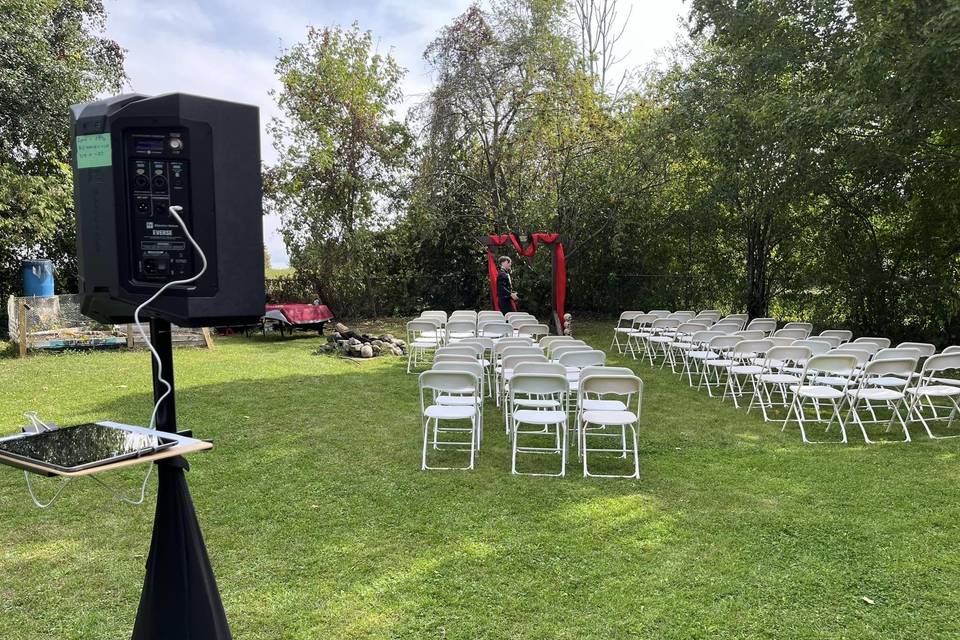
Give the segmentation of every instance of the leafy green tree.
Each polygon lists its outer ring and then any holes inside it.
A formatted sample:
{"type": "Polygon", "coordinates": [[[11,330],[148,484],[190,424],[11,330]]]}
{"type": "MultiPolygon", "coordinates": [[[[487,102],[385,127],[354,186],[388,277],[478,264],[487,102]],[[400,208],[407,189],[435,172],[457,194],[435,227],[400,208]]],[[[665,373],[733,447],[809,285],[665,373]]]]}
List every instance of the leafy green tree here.
{"type": "Polygon", "coordinates": [[[75,285],[74,234],[69,135],[69,108],[72,104],[91,100],[101,93],[119,92],[125,79],[122,48],[102,35],[105,13],[101,0],[4,0],[0,5],[0,239],[0,292],[4,297],[19,290],[19,266],[24,258],[46,257],[55,260],[59,289],[69,291],[75,285]]]}
{"type": "Polygon", "coordinates": [[[279,57],[276,67],[282,86],[275,96],[283,115],[269,125],[281,160],[265,171],[265,194],[269,208],[281,215],[281,232],[298,275],[310,279],[318,293],[342,314],[361,307],[369,275],[378,273],[377,254],[373,233],[390,222],[394,205],[399,202],[411,137],[405,125],[394,118],[393,108],[401,99],[399,84],[403,71],[391,56],[375,53],[371,32],[361,32],[355,23],[351,28],[309,29],[306,41],[296,45],[279,57]]]}

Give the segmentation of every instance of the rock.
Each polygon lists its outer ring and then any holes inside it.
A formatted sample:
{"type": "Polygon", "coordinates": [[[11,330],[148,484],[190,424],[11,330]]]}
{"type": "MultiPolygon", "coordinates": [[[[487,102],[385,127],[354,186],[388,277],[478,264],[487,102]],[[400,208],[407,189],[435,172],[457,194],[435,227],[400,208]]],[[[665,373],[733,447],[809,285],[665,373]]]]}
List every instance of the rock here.
{"type": "Polygon", "coordinates": [[[393,339],[393,344],[402,348],[406,346],[406,345],[405,341],[397,339],[395,339],[394,341],[393,339]]]}
{"type": "Polygon", "coordinates": [[[370,344],[375,347],[382,347],[384,342],[378,339],[373,339],[370,344]]]}
{"type": "Polygon", "coordinates": [[[382,346],[374,344],[370,345],[370,346],[372,350],[372,355],[377,356],[381,355],[382,351],[382,346]]]}
{"type": "Polygon", "coordinates": [[[395,339],[393,335],[388,333],[381,336],[381,340],[385,342],[393,342],[395,339]]]}
{"type": "Polygon", "coordinates": [[[351,337],[348,342],[352,346],[360,345],[361,343],[360,339],[355,338],[351,337]]]}
{"type": "Polygon", "coordinates": [[[332,340],[338,341],[342,339],[343,339],[343,337],[341,333],[336,331],[332,333],[331,332],[330,337],[334,339],[332,340]]]}
{"type": "Polygon", "coordinates": [[[404,355],[403,349],[398,346],[394,346],[391,348],[393,355],[397,356],[401,356],[404,355]]]}
{"type": "Polygon", "coordinates": [[[344,334],[349,333],[349,328],[338,321],[334,326],[334,328],[337,333],[344,334]]]}
{"type": "Polygon", "coordinates": [[[364,344],[360,349],[360,356],[364,358],[368,358],[373,357],[374,353],[371,345],[364,344]]]}

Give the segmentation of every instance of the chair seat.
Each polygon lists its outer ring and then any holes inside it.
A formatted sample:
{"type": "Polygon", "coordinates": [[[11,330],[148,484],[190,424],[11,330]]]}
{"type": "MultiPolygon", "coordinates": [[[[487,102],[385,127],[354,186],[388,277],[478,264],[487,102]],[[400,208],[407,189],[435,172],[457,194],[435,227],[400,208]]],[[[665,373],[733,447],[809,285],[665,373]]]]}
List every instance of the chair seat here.
{"type": "Polygon", "coordinates": [[[582,416],[583,422],[588,423],[606,425],[622,425],[631,424],[637,421],[637,417],[633,412],[627,411],[585,411],[582,416]]]}
{"type": "Polygon", "coordinates": [[[739,375],[757,375],[763,373],[764,369],[762,366],[754,365],[735,365],[730,368],[731,373],[739,375]]]}
{"type": "Polygon", "coordinates": [[[726,368],[732,365],[732,361],[728,359],[714,358],[705,360],[704,362],[705,366],[720,367],[726,368]]]}
{"type": "Polygon", "coordinates": [[[648,341],[653,343],[664,344],[673,342],[673,337],[665,335],[659,335],[653,336],[648,338],[648,341]]]}
{"type": "Polygon", "coordinates": [[[476,337],[474,332],[452,332],[449,337],[452,339],[463,339],[476,337]]]}
{"type": "Polygon", "coordinates": [[[581,403],[581,408],[585,411],[626,411],[626,406],[622,401],[616,400],[584,399],[581,403]]]}
{"type": "Polygon", "coordinates": [[[415,347],[436,347],[437,343],[435,339],[415,338],[411,344],[415,347]]]}
{"type": "Polygon", "coordinates": [[[816,375],[813,381],[818,385],[841,386],[846,386],[849,382],[849,378],[842,376],[836,376],[816,375]]]}
{"type": "Polygon", "coordinates": [[[903,398],[902,392],[887,388],[867,388],[861,389],[848,390],[847,394],[854,398],[860,398],[868,400],[885,401],[890,401],[899,400],[903,398]]]}
{"type": "Polygon", "coordinates": [[[759,380],[764,383],[775,384],[797,384],[801,381],[799,376],[782,373],[777,373],[773,374],[770,373],[766,374],[762,374],[759,376],[759,380]]]}
{"type": "Polygon", "coordinates": [[[649,331],[631,331],[627,333],[631,337],[643,338],[655,335],[655,334],[649,331]]]}
{"type": "Polygon", "coordinates": [[[481,398],[471,395],[464,395],[460,396],[454,395],[440,395],[435,400],[436,404],[447,406],[471,406],[482,402],[481,398]]]}
{"type": "Polygon", "coordinates": [[[695,359],[699,360],[703,360],[712,359],[718,357],[718,354],[712,351],[706,350],[697,350],[688,352],[688,356],[695,359]]]}
{"type": "Polygon", "coordinates": [[[529,408],[543,408],[547,409],[560,408],[562,404],[557,400],[545,399],[515,398],[513,401],[514,405],[529,408]]]}
{"type": "Polygon", "coordinates": [[[467,419],[474,417],[476,414],[476,407],[472,404],[468,406],[452,405],[431,405],[425,409],[424,414],[429,418],[433,418],[446,420],[467,419]]]}
{"type": "Polygon", "coordinates": [[[799,396],[804,397],[818,399],[839,399],[844,397],[843,392],[831,386],[817,385],[791,385],[790,390],[799,396]]]}
{"type": "Polygon", "coordinates": [[[869,379],[870,384],[882,387],[905,387],[908,381],[904,378],[893,376],[884,376],[869,379]]]}
{"type": "Polygon", "coordinates": [[[615,330],[618,333],[629,333],[634,331],[635,330],[631,327],[616,327],[615,330]]]}
{"type": "Polygon", "coordinates": [[[522,409],[514,412],[512,415],[515,420],[522,423],[547,425],[560,423],[566,421],[566,412],[557,410],[545,410],[541,411],[529,409],[522,409]]]}
{"type": "Polygon", "coordinates": [[[907,393],[918,395],[921,397],[944,397],[960,395],[960,387],[945,385],[929,385],[924,387],[906,389],[907,393]]]}

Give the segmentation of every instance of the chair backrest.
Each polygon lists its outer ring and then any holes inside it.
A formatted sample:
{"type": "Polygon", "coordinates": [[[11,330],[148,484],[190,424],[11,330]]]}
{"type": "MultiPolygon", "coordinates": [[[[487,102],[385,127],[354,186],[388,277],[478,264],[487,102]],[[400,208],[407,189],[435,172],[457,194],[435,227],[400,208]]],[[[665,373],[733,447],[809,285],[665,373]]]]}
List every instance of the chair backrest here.
{"type": "Polygon", "coordinates": [[[482,310],[477,312],[477,318],[499,318],[503,320],[504,316],[503,312],[494,310],[482,310]]]}
{"type": "Polygon", "coordinates": [[[475,359],[483,349],[479,345],[469,344],[457,343],[454,345],[441,347],[436,350],[435,356],[450,355],[462,355],[473,356],[475,359]]]}
{"type": "Polygon", "coordinates": [[[513,327],[509,323],[497,321],[484,322],[478,333],[483,337],[489,337],[493,338],[498,337],[509,337],[513,335],[513,327]]]}
{"type": "Polygon", "coordinates": [[[826,343],[832,348],[836,348],[845,343],[845,341],[841,337],[832,335],[822,335],[809,337],[808,340],[814,340],[826,343]]]}
{"type": "Polygon", "coordinates": [[[841,345],[841,348],[846,348],[857,349],[868,352],[871,357],[882,348],[875,342],[849,342],[841,345]]]}
{"type": "Polygon", "coordinates": [[[921,359],[936,354],[936,346],[930,343],[912,342],[903,342],[896,346],[899,348],[908,348],[917,350],[920,354],[921,359]]]}
{"type": "Polygon", "coordinates": [[[541,354],[517,354],[504,357],[502,362],[504,371],[514,369],[518,364],[527,362],[544,363],[548,362],[547,358],[541,354]]]}
{"type": "Polygon", "coordinates": [[[773,337],[782,337],[796,339],[804,339],[809,336],[809,332],[802,328],[783,328],[774,332],[773,337]]]}
{"type": "Polygon", "coordinates": [[[668,310],[652,310],[647,313],[657,318],[664,318],[670,315],[671,312],[668,310]]]}
{"type": "Polygon", "coordinates": [[[505,358],[510,356],[525,355],[544,355],[541,349],[537,346],[509,345],[502,350],[499,350],[499,344],[497,352],[500,357],[505,358]]]}
{"type": "Polygon", "coordinates": [[[821,331],[820,336],[829,337],[835,337],[840,339],[840,343],[847,342],[851,340],[853,336],[853,332],[849,330],[832,329],[821,331]]]}
{"type": "Polygon", "coordinates": [[[525,315],[525,312],[509,311],[511,312],[506,312],[504,315],[506,321],[508,321],[513,317],[520,315],[525,315]]]}
{"type": "Polygon", "coordinates": [[[780,346],[776,345],[767,350],[766,354],[766,360],[768,364],[774,362],[799,364],[804,363],[812,356],[812,352],[809,346],[796,346],[792,345],[788,346],[780,346]]]}
{"type": "Polygon", "coordinates": [[[805,335],[804,338],[809,337],[813,331],[813,327],[812,323],[806,322],[789,322],[784,325],[783,329],[800,329],[805,331],[805,335]]]}
{"type": "Polygon", "coordinates": [[[458,346],[475,345],[481,346],[486,351],[493,351],[495,344],[491,338],[483,337],[473,337],[469,338],[466,338],[455,344],[458,346]]]}
{"type": "Polygon", "coordinates": [[[659,318],[654,321],[652,325],[653,329],[657,330],[670,329],[675,329],[681,324],[681,320],[674,318],[659,318]]]}
{"type": "Polygon", "coordinates": [[[671,317],[679,319],[683,321],[687,320],[692,319],[696,316],[696,312],[688,310],[674,311],[670,316],[671,317]]]}
{"type": "Polygon", "coordinates": [[[482,378],[483,374],[483,369],[482,365],[474,360],[473,362],[445,361],[434,362],[431,369],[441,371],[465,371],[482,378]]]}
{"type": "Polygon", "coordinates": [[[881,348],[886,348],[891,346],[891,341],[889,338],[877,337],[861,337],[854,340],[854,343],[864,343],[864,342],[877,344],[881,348]]]}
{"type": "Polygon", "coordinates": [[[537,343],[547,352],[552,345],[565,342],[569,342],[575,340],[572,336],[555,336],[549,335],[541,338],[537,343]]]}
{"type": "Polygon", "coordinates": [[[727,352],[732,351],[737,344],[743,340],[742,337],[735,335],[723,335],[712,338],[707,345],[710,350],[721,354],[727,352]]]}
{"type": "Polygon", "coordinates": [[[440,354],[434,356],[433,363],[446,362],[472,362],[476,363],[477,359],[476,355],[458,354],[440,354]]]}
{"type": "Polygon", "coordinates": [[[799,347],[802,346],[810,349],[812,355],[820,355],[828,353],[834,346],[827,341],[816,339],[807,339],[805,340],[797,340],[793,342],[791,346],[799,347]]]}
{"type": "Polygon", "coordinates": [[[419,374],[419,386],[422,394],[423,390],[429,389],[434,391],[454,393],[468,393],[479,389],[479,377],[467,371],[448,371],[431,369],[419,374]]]}
{"type": "Polygon", "coordinates": [[[553,360],[558,360],[563,354],[567,353],[585,351],[591,351],[592,347],[583,343],[578,344],[566,343],[561,343],[552,347],[547,355],[553,360]]]}
{"type": "Polygon", "coordinates": [[[635,328],[647,327],[660,317],[651,313],[645,313],[643,314],[639,314],[634,317],[631,322],[631,326],[635,328]]]}
{"type": "Polygon", "coordinates": [[[691,335],[696,332],[705,330],[709,327],[705,321],[704,323],[689,321],[691,322],[685,322],[679,325],[676,330],[678,335],[691,335]]]}
{"type": "Polygon", "coordinates": [[[762,330],[742,330],[734,333],[733,335],[737,336],[745,340],[755,340],[764,338],[767,333],[762,330]]]}
{"type": "Polygon", "coordinates": [[[514,316],[507,320],[508,323],[515,329],[516,329],[520,326],[527,324],[533,324],[539,322],[534,316],[527,314],[520,315],[514,316]]]}
{"type": "MultiPolygon", "coordinates": [[[[637,375],[634,371],[627,367],[611,367],[595,365],[584,367],[580,370],[580,380],[590,375],[606,375],[629,376],[633,376],[637,375]]],[[[556,365],[561,367],[564,365],[556,365]]]]}
{"type": "Polygon", "coordinates": [[[960,369],[960,352],[954,352],[937,354],[926,359],[921,370],[921,374],[927,374],[936,372],[960,369]]]}
{"type": "Polygon", "coordinates": [[[540,374],[557,375],[566,376],[566,369],[558,363],[546,362],[522,361],[513,366],[514,375],[525,374],[540,374]]]}
{"type": "Polygon", "coordinates": [[[645,312],[641,311],[623,311],[620,315],[617,323],[617,327],[630,325],[635,317],[640,315],[644,315],[645,312]]]}
{"type": "Polygon", "coordinates": [[[772,318],[755,318],[754,320],[750,321],[746,328],[749,330],[756,330],[763,331],[765,335],[769,335],[775,331],[777,327],[777,321],[772,318]]]}
{"type": "Polygon", "coordinates": [[[881,349],[874,354],[872,360],[877,361],[910,358],[918,360],[924,356],[920,349],[908,347],[899,347],[893,348],[881,349]]]}
{"type": "Polygon", "coordinates": [[[545,374],[529,373],[523,374],[515,373],[510,382],[510,394],[512,399],[518,395],[529,396],[541,396],[567,393],[569,389],[569,384],[564,374],[545,374]]]}
{"type": "Polygon", "coordinates": [[[732,321],[739,322],[742,329],[749,320],[749,314],[729,314],[720,320],[722,321],[727,320],[732,321]]]}
{"type": "Polygon", "coordinates": [[[734,357],[745,358],[759,357],[764,355],[770,349],[774,347],[773,343],[766,339],[741,340],[734,346],[734,357]]]}
{"type": "Polygon", "coordinates": [[[446,312],[441,310],[426,310],[421,312],[420,317],[424,318],[429,317],[433,317],[438,318],[445,322],[448,316],[446,312]]]}
{"type": "Polygon", "coordinates": [[[941,354],[947,354],[956,353],[960,352],[960,345],[952,345],[952,346],[945,347],[941,354]]]}
{"type": "Polygon", "coordinates": [[[775,346],[789,346],[793,344],[796,340],[795,338],[785,337],[781,337],[774,336],[766,338],[766,339],[771,341],[775,346]]]}
{"type": "Polygon", "coordinates": [[[743,325],[738,321],[721,320],[709,328],[711,331],[722,332],[726,334],[730,334],[741,330],[743,325]]]}
{"type": "Polygon", "coordinates": [[[909,357],[907,358],[902,358],[874,360],[866,364],[863,370],[863,381],[865,386],[869,386],[871,377],[892,376],[903,377],[905,380],[909,380],[916,369],[917,363],[917,359],[909,357]]]}
{"type": "Polygon", "coordinates": [[[535,323],[537,324],[524,324],[517,327],[517,332],[519,336],[528,336],[537,337],[546,335],[550,333],[550,328],[545,324],[535,323]]]}
{"type": "Polygon", "coordinates": [[[807,362],[806,369],[806,374],[827,373],[836,375],[849,377],[857,366],[857,358],[854,354],[836,353],[830,353],[812,356],[807,362]]]}
{"type": "Polygon", "coordinates": [[[691,343],[698,345],[706,345],[712,338],[727,335],[727,333],[715,331],[712,329],[698,331],[694,332],[691,337],[691,343]]]}
{"type": "Polygon", "coordinates": [[[523,338],[502,338],[495,342],[494,353],[498,358],[502,354],[505,349],[516,347],[533,347],[535,346],[530,338],[525,337],[523,338]]]}
{"type": "Polygon", "coordinates": [[[828,354],[846,354],[853,355],[857,360],[857,366],[862,367],[869,361],[872,354],[870,352],[852,347],[848,345],[844,345],[828,352],[828,354]]]}
{"type": "Polygon", "coordinates": [[[708,320],[712,323],[715,323],[720,320],[721,316],[721,312],[717,310],[702,310],[696,315],[696,319],[703,319],[708,320]]]}
{"type": "Polygon", "coordinates": [[[606,361],[606,353],[599,350],[591,350],[589,351],[575,351],[562,354],[556,359],[560,364],[566,367],[571,367],[582,368],[588,366],[604,365],[606,361]]]}

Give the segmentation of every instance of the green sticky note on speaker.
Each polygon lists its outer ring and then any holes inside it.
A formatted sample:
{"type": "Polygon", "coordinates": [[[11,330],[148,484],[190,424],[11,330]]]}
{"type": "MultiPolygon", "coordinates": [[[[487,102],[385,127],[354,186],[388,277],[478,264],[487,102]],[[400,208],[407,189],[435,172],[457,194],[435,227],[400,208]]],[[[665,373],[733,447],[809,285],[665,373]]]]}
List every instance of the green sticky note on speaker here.
{"type": "Polygon", "coordinates": [[[76,136],[77,151],[77,169],[83,169],[112,166],[112,151],[110,134],[106,133],[76,136]]]}

